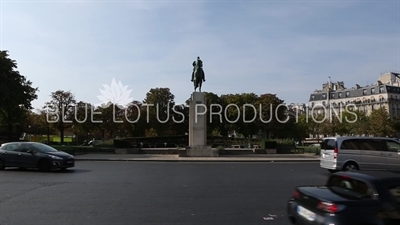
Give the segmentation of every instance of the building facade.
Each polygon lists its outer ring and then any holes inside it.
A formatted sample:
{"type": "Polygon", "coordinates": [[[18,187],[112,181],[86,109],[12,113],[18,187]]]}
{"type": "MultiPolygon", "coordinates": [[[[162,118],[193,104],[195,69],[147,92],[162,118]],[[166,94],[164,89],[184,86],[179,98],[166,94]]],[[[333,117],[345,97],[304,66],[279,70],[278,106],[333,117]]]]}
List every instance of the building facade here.
{"type": "Polygon", "coordinates": [[[308,114],[324,114],[329,113],[338,115],[347,107],[351,106],[361,111],[363,111],[368,115],[375,109],[382,107],[384,107],[393,119],[400,119],[400,73],[389,72],[387,73],[381,74],[376,83],[362,87],[356,84],[355,87],[350,88],[346,88],[343,81],[339,82],[328,82],[322,85],[322,90],[316,90],[310,95],[308,107],[308,114]]]}

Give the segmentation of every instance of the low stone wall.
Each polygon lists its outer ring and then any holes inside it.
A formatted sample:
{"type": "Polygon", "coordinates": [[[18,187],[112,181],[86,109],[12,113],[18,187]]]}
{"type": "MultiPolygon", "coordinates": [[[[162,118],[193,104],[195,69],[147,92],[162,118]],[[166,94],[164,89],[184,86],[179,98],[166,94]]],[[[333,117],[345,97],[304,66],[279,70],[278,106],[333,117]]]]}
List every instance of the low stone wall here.
{"type": "Polygon", "coordinates": [[[115,154],[138,154],[140,150],[139,148],[116,148],[115,150],[115,154]]]}
{"type": "Polygon", "coordinates": [[[217,157],[219,156],[219,152],[217,149],[213,148],[210,147],[212,146],[193,146],[195,147],[190,147],[183,149],[179,149],[179,157],[217,157]]]}
{"type": "Polygon", "coordinates": [[[177,148],[141,148],[139,152],[141,154],[179,154],[179,149],[177,148]]]}
{"type": "Polygon", "coordinates": [[[278,150],[274,149],[264,149],[242,148],[229,148],[217,150],[218,149],[212,149],[212,151],[210,147],[204,149],[198,148],[193,149],[189,148],[150,148],[115,148],[115,154],[178,154],[179,156],[194,155],[210,155],[215,156],[216,154],[221,155],[238,155],[261,154],[276,154],[278,150]]]}

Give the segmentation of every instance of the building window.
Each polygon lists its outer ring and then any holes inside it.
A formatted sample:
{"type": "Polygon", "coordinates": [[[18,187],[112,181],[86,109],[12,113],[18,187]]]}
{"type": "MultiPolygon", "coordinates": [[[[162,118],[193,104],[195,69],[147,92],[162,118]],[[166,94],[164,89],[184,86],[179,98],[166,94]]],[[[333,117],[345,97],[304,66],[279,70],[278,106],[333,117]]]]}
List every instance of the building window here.
{"type": "Polygon", "coordinates": [[[372,88],[371,90],[371,94],[375,94],[375,88],[372,88]]]}
{"type": "Polygon", "coordinates": [[[365,89],[363,89],[363,95],[366,95],[367,94],[367,90],[365,89]]]}
{"type": "Polygon", "coordinates": [[[331,96],[331,98],[335,98],[335,93],[332,93],[331,96]]]}
{"type": "Polygon", "coordinates": [[[315,100],[315,96],[313,95],[311,95],[312,100],[315,100]]]}
{"type": "Polygon", "coordinates": [[[379,93],[383,93],[384,89],[382,86],[380,87],[379,88],[379,93]]]}
{"type": "Polygon", "coordinates": [[[349,97],[350,93],[348,90],[346,93],[346,97],[349,97]]]}
{"type": "Polygon", "coordinates": [[[322,94],[322,99],[326,99],[326,94],[322,94]]]}
{"type": "Polygon", "coordinates": [[[338,94],[338,98],[341,98],[342,97],[342,93],[340,91],[338,94]]]}

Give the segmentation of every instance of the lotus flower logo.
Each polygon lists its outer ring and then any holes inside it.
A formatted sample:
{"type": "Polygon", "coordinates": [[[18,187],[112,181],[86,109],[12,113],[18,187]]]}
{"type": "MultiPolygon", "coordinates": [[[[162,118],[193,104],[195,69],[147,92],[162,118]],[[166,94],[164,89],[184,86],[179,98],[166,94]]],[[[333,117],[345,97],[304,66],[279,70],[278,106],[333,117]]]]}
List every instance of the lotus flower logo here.
{"type": "Polygon", "coordinates": [[[133,100],[134,99],[130,97],[132,90],[128,90],[128,85],[124,86],[119,80],[118,84],[115,79],[116,78],[113,78],[110,86],[108,85],[103,85],[104,89],[105,90],[100,90],[101,95],[96,96],[98,97],[98,98],[101,102],[100,106],[104,108],[107,108],[110,104],[114,104],[120,108],[125,108],[129,106],[129,104],[131,104],[133,100]]]}

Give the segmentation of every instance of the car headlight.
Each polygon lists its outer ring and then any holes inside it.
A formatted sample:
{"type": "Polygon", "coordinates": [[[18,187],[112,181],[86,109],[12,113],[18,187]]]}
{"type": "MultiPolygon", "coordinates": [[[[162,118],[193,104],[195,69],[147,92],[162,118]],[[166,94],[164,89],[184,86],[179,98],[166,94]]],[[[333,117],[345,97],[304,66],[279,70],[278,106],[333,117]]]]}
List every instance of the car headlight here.
{"type": "Polygon", "coordinates": [[[62,160],[62,158],[57,156],[51,155],[48,156],[51,158],[57,160],[62,160]]]}

